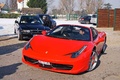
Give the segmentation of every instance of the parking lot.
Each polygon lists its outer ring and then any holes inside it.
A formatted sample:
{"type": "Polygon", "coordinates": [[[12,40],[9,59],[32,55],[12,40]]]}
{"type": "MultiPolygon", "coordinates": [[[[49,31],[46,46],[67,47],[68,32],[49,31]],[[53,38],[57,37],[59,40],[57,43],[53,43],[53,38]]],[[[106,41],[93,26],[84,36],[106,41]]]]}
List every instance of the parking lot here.
{"type": "Polygon", "coordinates": [[[119,59],[120,53],[120,31],[113,31],[113,28],[98,28],[98,30],[103,31],[105,31],[107,34],[107,44],[108,46],[104,54],[100,56],[99,63],[98,67],[94,70],[90,72],[87,72],[76,75],[67,74],[59,73],[48,71],[43,70],[32,67],[27,65],[23,63],[22,63],[21,59],[22,55],[22,49],[27,42],[27,40],[23,41],[18,41],[17,37],[16,35],[8,36],[10,35],[2,36],[0,38],[0,80],[120,80],[120,57],[119,59]]]}

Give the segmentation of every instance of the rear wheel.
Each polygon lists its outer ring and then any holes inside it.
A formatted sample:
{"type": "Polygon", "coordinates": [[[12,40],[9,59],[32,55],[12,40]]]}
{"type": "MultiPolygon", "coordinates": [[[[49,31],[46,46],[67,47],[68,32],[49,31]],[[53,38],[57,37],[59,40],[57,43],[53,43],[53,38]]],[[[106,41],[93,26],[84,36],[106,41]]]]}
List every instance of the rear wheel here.
{"type": "Polygon", "coordinates": [[[101,53],[104,53],[107,47],[106,41],[106,37],[105,40],[105,41],[103,45],[101,53]]]}
{"type": "Polygon", "coordinates": [[[90,58],[89,67],[88,71],[91,71],[95,69],[98,63],[98,55],[96,51],[93,51],[91,57],[90,58]]]}
{"type": "Polygon", "coordinates": [[[86,20],[86,24],[89,24],[91,22],[87,21],[86,20]]]}

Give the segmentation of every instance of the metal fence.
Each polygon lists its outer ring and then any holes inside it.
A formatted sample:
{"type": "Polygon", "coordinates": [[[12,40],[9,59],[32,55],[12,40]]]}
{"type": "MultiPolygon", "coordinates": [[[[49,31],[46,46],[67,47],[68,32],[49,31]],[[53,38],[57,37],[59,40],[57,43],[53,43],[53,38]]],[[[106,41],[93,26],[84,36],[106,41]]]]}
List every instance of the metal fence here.
{"type": "Polygon", "coordinates": [[[67,20],[77,20],[78,19],[78,15],[76,14],[67,14],[66,17],[67,20]]]}

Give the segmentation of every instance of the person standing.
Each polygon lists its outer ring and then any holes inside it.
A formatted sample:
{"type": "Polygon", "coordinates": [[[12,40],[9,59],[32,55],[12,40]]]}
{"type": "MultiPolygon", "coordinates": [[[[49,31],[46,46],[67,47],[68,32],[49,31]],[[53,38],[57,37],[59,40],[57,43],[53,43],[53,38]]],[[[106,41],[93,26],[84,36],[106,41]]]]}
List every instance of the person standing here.
{"type": "Polygon", "coordinates": [[[44,27],[45,26],[46,26],[50,28],[52,28],[52,23],[48,17],[49,16],[43,16],[44,27]]]}

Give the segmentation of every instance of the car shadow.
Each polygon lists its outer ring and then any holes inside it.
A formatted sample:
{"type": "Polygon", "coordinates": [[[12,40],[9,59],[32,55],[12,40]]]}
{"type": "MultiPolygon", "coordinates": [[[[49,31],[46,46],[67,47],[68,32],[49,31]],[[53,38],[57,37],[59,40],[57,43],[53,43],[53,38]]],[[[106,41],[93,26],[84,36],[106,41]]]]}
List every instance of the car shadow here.
{"type": "Polygon", "coordinates": [[[28,42],[22,42],[24,43],[19,43],[10,45],[4,46],[0,46],[0,55],[2,55],[10,53],[24,47],[24,45],[28,42]]]}
{"type": "Polygon", "coordinates": [[[0,41],[3,41],[13,39],[18,37],[16,36],[9,37],[9,35],[5,35],[1,37],[0,35],[0,41]]]}
{"type": "Polygon", "coordinates": [[[4,76],[9,75],[10,75],[16,72],[18,68],[18,66],[19,66],[23,63],[16,63],[11,65],[0,67],[0,78],[1,80],[4,76]]]}

